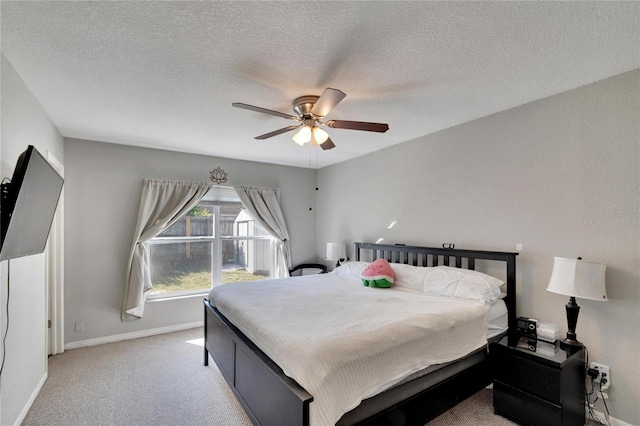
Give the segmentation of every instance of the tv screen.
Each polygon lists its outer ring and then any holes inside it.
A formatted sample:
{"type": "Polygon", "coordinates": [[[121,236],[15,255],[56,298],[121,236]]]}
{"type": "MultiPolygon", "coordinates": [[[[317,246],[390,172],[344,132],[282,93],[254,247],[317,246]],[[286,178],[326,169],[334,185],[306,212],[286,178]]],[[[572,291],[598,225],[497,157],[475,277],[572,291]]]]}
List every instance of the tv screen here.
{"type": "Polygon", "coordinates": [[[0,260],[6,260],[19,257],[42,253],[45,247],[63,184],[63,179],[33,146],[29,145],[27,149],[19,157],[10,183],[2,185],[2,200],[0,218],[1,243],[0,248],[0,260]]]}

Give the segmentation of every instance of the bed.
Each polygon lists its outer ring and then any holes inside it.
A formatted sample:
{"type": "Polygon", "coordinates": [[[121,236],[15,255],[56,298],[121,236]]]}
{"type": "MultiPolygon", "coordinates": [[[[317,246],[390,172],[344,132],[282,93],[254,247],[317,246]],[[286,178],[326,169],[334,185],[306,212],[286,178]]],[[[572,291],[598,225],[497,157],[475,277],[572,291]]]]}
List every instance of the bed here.
{"type": "MultiPolygon", "coordinates": [[[[305,370],[305,357],[288,357],[293,341],[288,341],[289,333],[278,333],[278,326],[257,330],[251,328],[251,321],[261,326],[268,316],[270,306],[264,295],[255,294],[256,300],[248,302],[256,308],[252,310],[240,307],[241,299],[233,299],[233,293],[241,291],[240,287],[232,291],[218,292],[216,301],[205,300],[205,366],[210,354],[243,407],[255,425],[318,425],[335,423],[339,425],[364,424],[389,424],[400,425],[423,424],[487,385],[491,380],[487,359],[487,340],[484,334],[482,341],[463,335],[458,339],[469,344],[463,355],[451,360],[445,358],[417,369],[415,364],[398,376],[394,365],[390,366],[394,380],[383,386],[376,382],[373,388],[366,388],[361,402],[352,409],[347,395],[348,411],[339,417],[318,414],[326,405],[327,394],[331,398],[332,393],[324,388],[324,378],[317,383],[310,379],[306,370],[328,371],[323,364],[327,352],[315,359],[313,350],[309,352],[309,368],[305,370]],[[262,315],[259,306],[264,299],[262,315]]],[[[440,265],[474,271],[478,262],[498,261],[503,271],[506,295],[500,300],[507,309],[507,328],[515,328],[515,253],[355,243],[355,263],[383,258],[394,264],[414,266],[416,270],[431,270],[440,265]]],[[[429,295],[424,296],[413,294],[410,299],[399,287],[395,293],[386,292],[409,310],[415,299],[425,299],[419,303],[430,303],[429,295]]],[[[292,278],[302,294],[314,285],[305,281],[310,277],[292,278]]],[[[482,319],[475,320],[466,314],[458,316],[471,325],[482,321],[482,328],[487,326],[487,308],[482,319]]],[[[425,346],[420,346],[406,358],[410,361],[422,357],[425,346]]],[[[478,308],[455,305],[450,312],[466,310],[480,316],[478,308]]],[[[342,285],[335,272],[324,276],[335,285],[342,285]]],[[[329,349],[341,354],[344,349],[331,346],[334,342],[319,341],[321,345],[329,345],[329,349]]],[[[361,294],[382,294],[385,290],[368,292],[360,290],[361,294]]],[[[494,338],[502,337],[505,333],[499,330],[494,338]]],[[[278,292],[275,280],[270,288],[278,292]]],[[[365,385],[354,382],[354,388],[365,385]]],[[[387,362],[375,366],[376,371],[387,362]]],[[[321,291],[330,292],[329,285],[321,291]]],[[[327,381],[332,377],[330,373],[326,373],[327,381]]],[[[258,292],[258,286],[251,291],[258,292]]]]}

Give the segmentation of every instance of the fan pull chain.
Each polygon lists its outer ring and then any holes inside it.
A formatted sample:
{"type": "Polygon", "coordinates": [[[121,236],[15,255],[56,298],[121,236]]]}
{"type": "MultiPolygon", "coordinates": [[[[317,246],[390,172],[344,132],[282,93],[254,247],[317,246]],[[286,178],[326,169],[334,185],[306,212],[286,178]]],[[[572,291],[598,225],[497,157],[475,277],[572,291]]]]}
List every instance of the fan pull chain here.
{"type": "Polygon", "coordinates": [[[317,203],[318,180],[318,148],[316,148],[315,150],[314,148],[315,158],[315,185],[316,197],[315,199],[317,203]]]}
{"type": "MultiPolygon", "coordinates": [[[[312,169],[312,152],[315,153],[315,173],[311,177],[311,185],[315,184],[315,191],[317,192],[319,188],[318,187],[318,149],[313,149],[316,148],[309,144],[309,169],[312,169]]],[[[309,205],[309,211],[312,211],[313,201],[313,196],[314,192],[310,190],[309,196],[310,194],[309,205]]],[[[317,200],[317,195],[316,198],[317,200]]]]}
{"type": "MultiPolygon", "coordinates": [[[[313,199],[313,191],[310,191],[309,194],[309,211],[312,211],[313,199]]],[[[311,152],[312,148],[311,144],[309,144],[309,169],[313,168],[312,167],[312,154],[311,152]]],[[[313,176],[311,176],[311,180],[310,184],[313,185],[313,176]]]]}

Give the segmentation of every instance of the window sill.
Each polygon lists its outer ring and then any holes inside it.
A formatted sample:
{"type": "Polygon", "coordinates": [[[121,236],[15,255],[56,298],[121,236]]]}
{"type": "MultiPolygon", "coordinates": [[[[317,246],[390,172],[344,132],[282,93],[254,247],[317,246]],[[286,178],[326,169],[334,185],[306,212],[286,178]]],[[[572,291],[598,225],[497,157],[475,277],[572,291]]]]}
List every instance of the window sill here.
{"type": "Polygon", "coordinates": [[[159,302],[175,300],[181,299],[198,298],[206,298],[209,292],[210,291],[200,292],[191,294],[187,294],[171,296],[149,296],[146,301],[147,303],[155,302],[159,302]]]}

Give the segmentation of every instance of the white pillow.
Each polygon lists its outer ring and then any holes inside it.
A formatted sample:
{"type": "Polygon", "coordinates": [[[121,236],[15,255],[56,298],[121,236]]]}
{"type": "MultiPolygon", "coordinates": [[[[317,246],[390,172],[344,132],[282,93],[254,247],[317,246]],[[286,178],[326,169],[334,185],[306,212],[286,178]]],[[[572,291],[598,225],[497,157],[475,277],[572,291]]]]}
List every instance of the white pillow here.
{"type": "Polygon", "coordinates": [[[346,277],[354,278],[360,280],[360,276],[362,271],[371,263],[369,262],[351,261],[353,262],[346,262],[337,267],[331,273],[346,277]]]}
{"type": "Polygon", "coordinates": [[[429,267],[420,267],[406,264],[390,263],[391,266],[395,274],[395,280],[394,285],[422,292],[423,290],[423,282],[429,270],[434,269],[429,267]]]}
{"type": "Polygon", "coordinates": [[[438,266],[430,270],[423,280],[423,291],[430,294],[442,296],[462,298],[481,301],[488,305],[494,303],[501,295],[500,287],[504,282],[496,278],[480,272],[471,270],[442,266],[438,266]]]}

